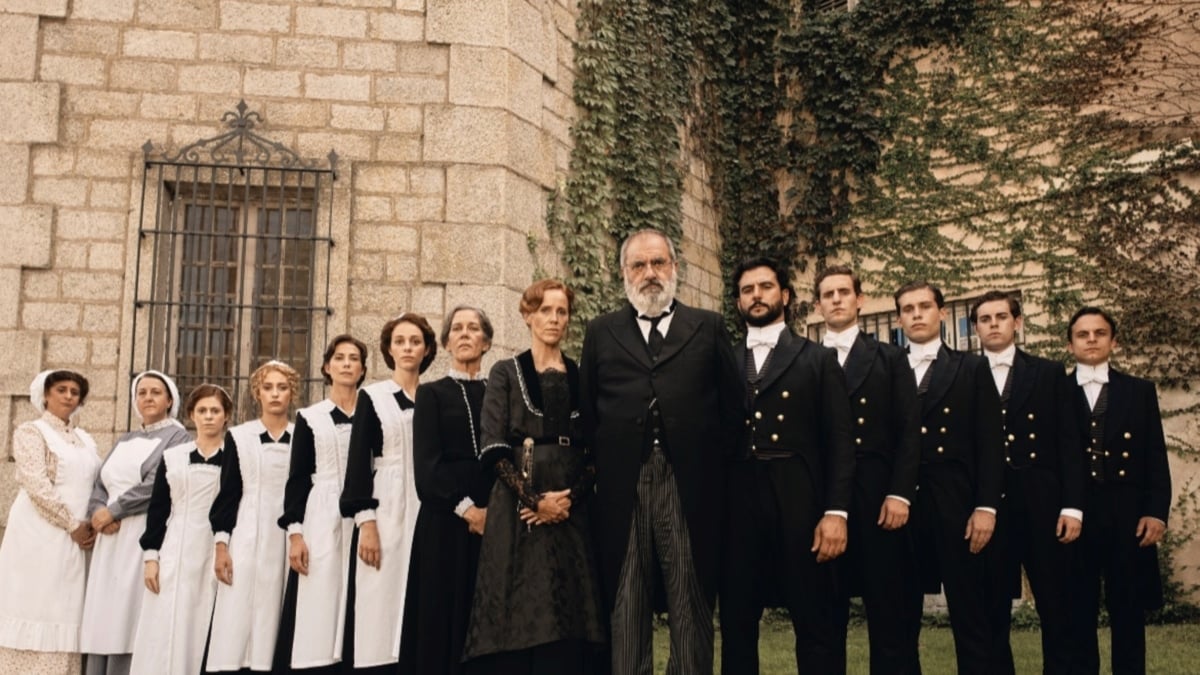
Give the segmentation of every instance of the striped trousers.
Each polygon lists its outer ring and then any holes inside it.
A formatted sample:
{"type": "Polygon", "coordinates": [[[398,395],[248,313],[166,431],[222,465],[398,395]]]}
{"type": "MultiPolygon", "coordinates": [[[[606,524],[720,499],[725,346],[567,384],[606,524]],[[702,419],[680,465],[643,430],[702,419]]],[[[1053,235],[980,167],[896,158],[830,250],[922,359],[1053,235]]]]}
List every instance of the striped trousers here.
{"type": "Polygon", "coordinates": [[[712,675],[714,634],[711,607],[705,597],[692,563],[690,539],[672,469],[661,449],[656,445],[641,469],[637,486],[637,497],[612,616],[612,675],[651,675],[653,671],[652,635],[654,563],[660,567],[667,598],[670,641],[670,654],[666,671],[668,675],[712,675]]]}

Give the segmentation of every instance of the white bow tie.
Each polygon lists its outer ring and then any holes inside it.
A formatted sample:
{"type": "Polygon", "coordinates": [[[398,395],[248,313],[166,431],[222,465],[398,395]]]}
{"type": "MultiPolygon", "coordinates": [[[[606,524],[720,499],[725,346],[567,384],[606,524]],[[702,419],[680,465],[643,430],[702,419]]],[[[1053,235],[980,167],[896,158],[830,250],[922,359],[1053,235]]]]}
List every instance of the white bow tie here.
{"type": "Polygon", "coordinates": [[[847,352],[852,348],[854,341],[854,337],[850,336],[846,333],[836,334],[827,332],[823,337],[822,342],[825,347],[838,349],[840,351],[847,352]]]}
{"type": "Polygon", "coordinates": [[[936,352],[932,353],[916,354],[908,354],[908,360],[911,368],[915,369],[920,363],[927,362],[931,363],[936,360],[936,352]]]}
{"type": "Polygon", "coordinates": [[[1013,353],[1003,354],[997,354],[987,353],[987,357],[991,368],[994,369],[998,366],[1006,366],[1011,368],[1013,365],[1014,355],[1013,353]]]}
{"type": "Polygon", "coordinates": [[[1108,369],[1082,365],[1078,365],[1076,371],[1076,377],[1077,383],[1081,386],[1093,383],[1104,385],[1108,383],[1109,377],[1108,369]]]}
{"type": "Polygon", "coordinates": [[[773,349],[776,346],[777,340],[772,340],[768,338],[758,336],[754,337],[748,336],[746,343],[746,348],[752,351],[755,347],[762,346],[768,347],[773,349]]]}

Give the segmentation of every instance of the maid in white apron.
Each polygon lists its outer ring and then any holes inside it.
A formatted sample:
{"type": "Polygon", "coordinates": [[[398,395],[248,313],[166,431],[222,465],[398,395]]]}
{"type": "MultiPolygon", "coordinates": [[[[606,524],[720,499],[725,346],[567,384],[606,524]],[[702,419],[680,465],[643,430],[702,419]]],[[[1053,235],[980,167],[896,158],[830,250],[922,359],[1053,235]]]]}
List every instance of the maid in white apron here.
{"type": "Polygon", "coordinates": [[[347,632],[352,643],[345,648],[355,670],[397,664],[413,534],[420,505],[416,492],[413,470],[412,424],[418,379],[436,356],[435,332],[421,315],[405,313],[386,323],[380,333],[380,348],[393,377],[360,389],[351,436],[345,485],[341,498],[342,514],[353,517],[357,527],[357,558],[354,562],[347,632]]]}
{"type": "Polygon", "coordinates": [[[287,531],[289,572],[276,654],[278,669],[294,672],[337,672],[342,658],[347,582],[354,522],[340,513],[339,496],[344,482],[351,429],[358,389],[365,377],[367,346],[349,334],[336,336],[325,350],[322,371],[326,385],[331,387],[328,399],[298,411],[291,448],[291,461],[284,499],[284,513],[277,523],[287,531]]]}
{"type": "Polygon", "coordinates": [[[88,395],[88,380],[72,370],[44,371],[31,382],[30,400],[42,417],[23,424],[14,432],[12,449],[19,491],[11,509],[0,551],[0,673],[44,674],[79,673],[79,631],[83,606],[86,571],[86,553],[94,541],[94,532],[86,517],[87,504],[100,462],[93,439],[73,422],[88,395]]]}
{"type": "Polygon", "coordinates": [[[126,675],[129,671],[142,596],[142,552],[138,541],[145,529],[146,515],[155,477],[164,449],[190,441],[191,437],[177,418],[182,403],[175,383],[163,373],[150,370],[137,375],[132,382],[130,401],[141,425],[120,437],[101,465],[88,506],[88,513],[97,536],[90,563],[81,630],[81,651],[87,656],[85,672],[89,675],[126,675]]]}
{"type": "Polygon", "coordinates": [[[299,387],[299,374],[291,367],[278,361],[270,361],[256,369],[250,379],[251,393],[262,411],[259,419],[233,427],[229,433],[234,442],[233,452],[223,465],[220,490],[210,516],[215,541],[215,571],[219,582],[205,667],[206,672],[252,671],[263,672],[271,671],[281,614],[287,559],[286,536],[276,523],[282,513],[293,426],[289,421],[292,400],[299,387]]]}
{"type": "Polygon", "coordinates": [[[227,457],[225,426],[233,405],[228,393],[214,384],[200,384],[189,394],[184,410],[197,429],[195,440],[166,449],[156,472],[146,519],[146,528],[139,542],[143,551],[143,578],[145,587],[133,649],[131,675],[195,674],[200,670],[216,585],[213,575],[213,539],[208,515],[219,488],[221,465],[227,457]]]}

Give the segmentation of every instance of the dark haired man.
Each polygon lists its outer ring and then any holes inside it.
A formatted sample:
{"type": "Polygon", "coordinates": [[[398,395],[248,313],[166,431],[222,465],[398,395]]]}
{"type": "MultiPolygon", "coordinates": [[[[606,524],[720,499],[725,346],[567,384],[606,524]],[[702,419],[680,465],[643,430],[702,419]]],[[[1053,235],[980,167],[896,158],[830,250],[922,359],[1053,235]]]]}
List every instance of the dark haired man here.
{"type": "Polygon", "coordinates": [[[959,673],[1013,673],[1014,667],[1006,631],[995,625],[990,610],[996,592],[988,570],[998,563],[996,546],[989,546],[1002,496],[1004,455],[1002,445],[1000,403],[986,358],[948,349],[941,340],[941,324],[946,315],[942,290],[926,282],[912,282],[893,294],[901,326],[909,344],[908,358],[919,386],[921,456],[913,524],[919,568],[926,592],[936,593],[941,585],[945,593],[955,645],[959,673]]]}
{"type": "Polygon", "coordinates": [[[920,458],[919,411],[915,380],[903,350],[863,334],[857,321],[864,299],[860,280],[851,268],[837,264],[822,271],[814,282],[814,302],[825,321],[824,346],[835,349],[846,376],[856,457],[847,554],[842,558],[843,588],[841,619],[847,620],[849,597],[861,595],[867,613],[871,673],[919,673],[918,639],[921,617],[920,592],[907,529],[910,507],[916,496],[917,472],[920,458]]]}
{"type": "Polygon", "coordinates": [[[1022,565],[1028,575],[1041,625],[1044,673],[1068,673],[1072,651],[1069,639],[1067,588],[1073,547],[1068,547],[1080,534],[1083,516],[1083,447],[1075,420],[1071,385],[1060,363],[1030,355],[1015,345],[1024,320],[1018,298],[1000,291],[989,291],[972,305],[969,316],[981,341],[1000,400],[1006,461],[1004,507],[998,515],[994,539],[1003,544],[1004,557],[996,583],[1008,593],[995,593],[993,624],[1007,631],[1011,616],[1011,599],[1020,595],[1022,565]]]}
{"type": "Polygon", "coordinates": [[[1086,460],[1084,510],[1087,515],[1075,577],[1078,595],[1073,616],[1079,656],[1071,672],[1097,673],[1099,669],[1097,630],[1100,582],[1103,578],[1112,638],[1112,673],[1145,673],[1144,612],[1162,606],[1162,591],[1156,547],[1165,532],[1172,492],[1166,448],[1154,383],[1111,368],[1110,357],[1116,344],[1117,324],[1109,314],[1098,307],[1085,307],[1076,312],[1068,325],[1068,350],[1076,360],[1074,402],[1081,436],[1089,441],[1086,460]]]}
{"type": "Polygon", "coordinates": [[[735,675],[758,672],[758,629],[764,606],[779,597],[788,609],[795,629],[797,668],[803,672],[836,673],[845,672],[844,626],[837,620],[838,596],[833,560],[845,550],[854,464],[845,381],[833,351],[791,333],[786,321],[793,296],[787,269],[770,259],[760,258],[742,263],[733,274],[736,304],[748,330],[741,352],[746,384],[744,392],[749,413],[745,425],[748,441],[745,455],[729,464],[725,554],[721,586],[722,674],[735,675]]]}

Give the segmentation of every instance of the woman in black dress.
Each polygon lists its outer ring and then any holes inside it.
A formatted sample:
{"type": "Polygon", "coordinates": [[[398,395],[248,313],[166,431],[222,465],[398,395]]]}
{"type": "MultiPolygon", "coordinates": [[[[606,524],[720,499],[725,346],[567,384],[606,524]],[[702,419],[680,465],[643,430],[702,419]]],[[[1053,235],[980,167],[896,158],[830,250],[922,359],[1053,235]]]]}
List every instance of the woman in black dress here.
{"type": "Polygon", "coordinates": [[[599,662],[606,629],[591,542],[586,501],[594,486],[594,470],[587,452],[580,444],[578,367],[559,350],[570,316],[573,293],[558,280],[542,280],[525,289],[519,308],[531,332],[531,349],[494,365],[482,408],[483,465],[494,468],[497,478],[491,494],[465,651],[468,672],[492,675],[573,675],[593,672],[599,662]]]}
{"type": "Polygon", "coordinates": [[[415,675],[456,675],[462,672],[462,651],[475,582],[480,542],[486,520],[486,510],[492,479],[480,464],[479,422],[485,388],[481,370],[482,355],[491,347],[493,325],[481,309],[459,306],[450,311],[441,329],[440,342],[452,359],[448,376],[418,388],[413,423],[415,482],[421,504],[416,524],[405,603],[400,650],[400,672],[415,675]]]}

